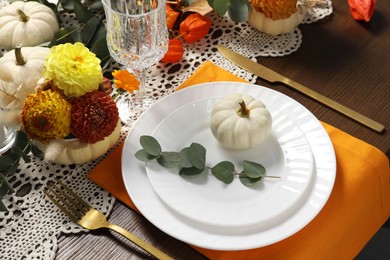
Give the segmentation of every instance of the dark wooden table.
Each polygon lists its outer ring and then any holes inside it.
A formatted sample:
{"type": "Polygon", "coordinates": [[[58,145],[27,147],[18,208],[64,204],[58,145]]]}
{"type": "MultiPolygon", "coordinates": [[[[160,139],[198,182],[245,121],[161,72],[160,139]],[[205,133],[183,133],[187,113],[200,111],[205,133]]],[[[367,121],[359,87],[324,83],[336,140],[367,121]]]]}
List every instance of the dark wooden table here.
{"type": "MultiPolygon", "coordinates": [[[[355,21],[350,15],[347,0],[333,0],[334,12],[330,17],[310,25],[301,25],[303,42],[298,51],[288,56],[277,58],[259,58],[258,62],[339,102],[385,125],[386,129],[383,133],[379,134],[365,127],[282,85],[272,85],[259,79],[258,83],[284,93],[302,103],[319,119],[371,144],[387,154],[390,155],[390,55],[390,1],[377,1],[375,12],[370,23],[363,23],[355,21]]],[[[57,259],[146,259],[151,258],[128,241],[106,230],[74,235],[65,235],[60,238],[57,259]]],[[[204,257],[185,244],[161,232],[142,217],[118,201],[115,206],[110,217],[111,221],[129,230],[163,250],[176,259],[200,259],[204,257]]]]}
{"type": "Polygon", "coordinates": [[[303,36],[303,42],[299,49],[290,55],[278,58],[259,58],[258,62],[338,102],[384,125],[386,129],[383,133],[379,134],[304,96],[282,85],[272,85],[261,80],[256,81],[260,84],[267,86],[286,94],[303,104],[319,119],[375,146],[390,156],[390,150],[390,54],[390,1],[378,1],[371,21],[367,23],[354,21],[350,14],[347,0],[333,0],[334,11],[331,16],[312,24],[300,26],[303,36]]]}

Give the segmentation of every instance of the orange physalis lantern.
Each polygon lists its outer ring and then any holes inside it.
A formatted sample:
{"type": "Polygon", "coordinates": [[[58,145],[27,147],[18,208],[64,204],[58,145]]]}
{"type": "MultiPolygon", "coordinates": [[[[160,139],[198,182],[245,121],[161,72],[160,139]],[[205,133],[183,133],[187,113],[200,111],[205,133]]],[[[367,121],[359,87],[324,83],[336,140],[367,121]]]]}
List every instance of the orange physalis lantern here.
{"type": "Polygon", "coordinates": [[[161,60],[161,61],[170,63],[174,63],[179,61],[181,60],[184,53],[184,49],[180,40],[176,39],[170,39],[169,42],[168,46],[168,50],[164,56],[161,60]]]}
{"type": "Polygon", "coordinates": [[[211,26],[211,21],[202,15],[198,14],[199,13],[195,13],[190,15],[182,22],[181,22],[179,30],[180,36],[184,39],[186,43],[192,43],[202,38],[207,35],[211,26]]]}

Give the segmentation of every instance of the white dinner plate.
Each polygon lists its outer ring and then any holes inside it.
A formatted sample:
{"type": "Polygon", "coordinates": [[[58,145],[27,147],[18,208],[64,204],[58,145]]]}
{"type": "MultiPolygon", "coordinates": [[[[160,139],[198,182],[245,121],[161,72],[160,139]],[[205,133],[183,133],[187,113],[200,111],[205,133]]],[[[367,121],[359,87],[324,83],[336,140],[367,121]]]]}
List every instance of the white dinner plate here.
{"type": "Polygon", "coordinates": [[[267,88],[247,83],[229,82],[213,82],[190,87],[176,92],[156,102],[149,110],[145,111],[135,123],[128,135],[125,142],[122,155],[122,176],[127,192],[138,209],[150,222],[164,232],[184,242],[204,248],[219,250],[242,250],[260,247],[275,243],[292,235],[300,230],[310,222],[321,210],[327,201],[332,191],[336,175],[336,163],[334,151],[330,138],[321,124],[312,113],[299,103],[285,95],[267,88]],[[134,155],[141,147],[139,143],[140,135],[152,135],[160,123],[174,111],[190,103],[209,98],[219,98],[231,93],[244,93],[252,96],[257,99],[262,100],[272,114],[272,108],[277,106],[279,112],[289,117],[296,124],[305,135],[309,143],[314,157],[315,167],[312,179],[313,185],[307,190],[307,194],[289,216],[284,221],[273,223],[269,226],[229,228],[214,226],[195,221],[177,212],[161,200],[151,184],[147,175],[145,165],[136,159],[134,155]]]}
{"type": "MultiPolygon", "coordinates": [[[[280,112],[278,103],[270,107],[273,122],[272,133],[263,143],[251,149],[241,150],[234,150],[224,149],[212,135],[209,125],[211,114],[210,110],[219,99],[214,97],[189,103],[177,109],[162,120],[157,127],[153,134],[165,151],[178,151],[194,142],[201,144],[206,148],[206,166],[211,167],[222,161],[230,161],[234,163],[236,172],[241,172],[244,160],[255,162],[263,165],[270,176],[280,177],[280,179],[268,178],[249,188],[243,185],[237,176],[231,184],[225,184],[215,178],[207,169],[200,176],[192,177],[179,177],[177,168],[171,169],[164,168],[154,160],[147,163],[147,173],[154,189],[161,199],[174,210],[186,217],[205,224],[229,228],[235,227],[256,228],[260,226],[270,226],[285,220],[296,209],[310,187],[313,174],[313,158],[310,146],[304,134],[289,117],[280,112]]],[[[154,113],[161,108],[157,104],[149,113],[154,113]]]]}

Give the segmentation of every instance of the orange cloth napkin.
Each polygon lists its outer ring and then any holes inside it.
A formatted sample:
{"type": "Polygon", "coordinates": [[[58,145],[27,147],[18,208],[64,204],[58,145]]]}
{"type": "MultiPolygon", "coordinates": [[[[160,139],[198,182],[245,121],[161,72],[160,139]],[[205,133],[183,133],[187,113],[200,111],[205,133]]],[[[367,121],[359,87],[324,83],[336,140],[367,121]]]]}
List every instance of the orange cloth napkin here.
{"type": "MultiPolygon", "coordinates": [[[[312,222],[295,234],[277,243],[264,247],[250,250],[234,251],[219,251],[193,247],[200,252],[211,259],[342,259],[353,259],[390,216],[390,182],[389,161],[385,154],[374,147],[327,124],[323,124],[331,139],[336,153],[337,167],[336,181],[331,195],[325,206],[312,222]]],[[[137,210],[126,192],[121,176],[121,153],[123,145],[121,145],[92,170],[88,177],[131,208],[137,210]]],[[[209,62],[206,62],[182,85],[178,89],[200,83],[212,81],[245,81],[209,62]]]]}

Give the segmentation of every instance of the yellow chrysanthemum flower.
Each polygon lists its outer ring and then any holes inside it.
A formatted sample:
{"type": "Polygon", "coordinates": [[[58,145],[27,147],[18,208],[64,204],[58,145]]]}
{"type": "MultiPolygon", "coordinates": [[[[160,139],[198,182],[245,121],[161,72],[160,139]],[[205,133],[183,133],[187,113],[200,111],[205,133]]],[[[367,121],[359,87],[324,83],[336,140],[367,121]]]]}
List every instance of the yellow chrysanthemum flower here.
{"type": "Polygon", "coordinates": [[[125,69],[126,70],[115,70],[111,73],[113,74],[115,87],[118,88],[128,91],[132,94],[134,90],[138,90],[140,82],[136,79],[135,75],[130,73],[129,71],[125,69]]]}
{"type": "Polygon", "coordinates": [[[23,108],[21,116],[21,120],[25,130],[29,137],[40,141],[46,143],[51,139],[59,138],[61,139],[67,136],[70,132],[71,112],[72,106],[64,97],[57,92],[50,89],[45,91],[39,89],[36,93],[27,95],[23,108]]]}
{"type": "Polygon", "coordinates": [[[62,90],[67,97],[81,96],[98,88],[103,79],[102,70],[100,64],[100,59],[81,43],[79,42],[73,44],[69,43],[57,45],[51,48],[51,51],[46,58],[46,59],[43,71],[43,76],[48,80],[53,80],[54,84],[60,89],[62,90]]]}

